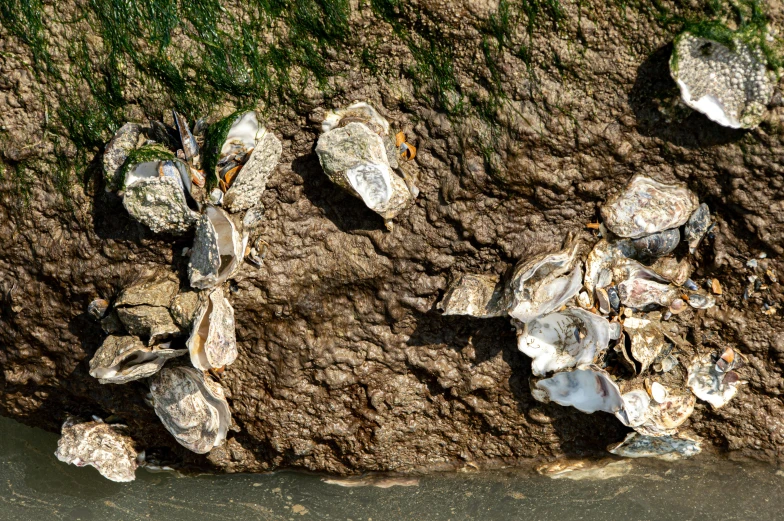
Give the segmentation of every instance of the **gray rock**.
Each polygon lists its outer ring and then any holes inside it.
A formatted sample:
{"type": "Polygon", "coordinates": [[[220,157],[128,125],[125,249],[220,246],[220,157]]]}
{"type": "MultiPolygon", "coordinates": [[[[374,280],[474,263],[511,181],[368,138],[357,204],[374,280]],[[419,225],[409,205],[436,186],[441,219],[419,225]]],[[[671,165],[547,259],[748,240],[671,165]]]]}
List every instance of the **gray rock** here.
{"type": "Polygon", "coordinates": [[[134,285],[124,289],[122,293],[115,303],[116,308],[122,307],[143,305],[168,307],[177,293],[178,289],[178,282],[171,280],[153,280],[134,285]]]}

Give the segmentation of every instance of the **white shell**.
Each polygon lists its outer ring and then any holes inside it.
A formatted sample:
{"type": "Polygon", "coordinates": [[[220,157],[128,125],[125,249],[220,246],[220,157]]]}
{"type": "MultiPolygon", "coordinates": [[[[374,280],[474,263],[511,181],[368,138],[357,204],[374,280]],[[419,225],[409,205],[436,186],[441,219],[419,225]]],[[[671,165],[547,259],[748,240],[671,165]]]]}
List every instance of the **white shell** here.
{"type": "Polygon", "coordinates": [[[233,308],[224,296],[221,288],[217,288],[210,293],[208,300],[197,311],[191,334],[186,344],[190,353],[191,361],[196,368],[204,371],[214,368],[220,368],[230,364],[236,359],[237,355],[235,332],[235,324],[233,308]]]}
{"type": "Polygon", "coordinates": [[[703,114],[713,121],[723,126],[733,128],[754,128],[760,123],[773,93],[774,85],[769,76],[765,57],[760,48],[750,46],[740,36],[733,39],[734,49],[730,49],[723,44],[684,32],[676,38],[670,65],[670,73],[680,88],[681,98],[686,105],[703,114]]]}
{"type": "Polygon", "coordinates": [[[708,354],[702,357],[698,357],[694,359],[688,369],[688,385],[692,392],[700,399],[709,403],[715,409],[721,408],[725,405],[735,396],[742,381],[737,381],[729,383],[724,383],[724,378],[727,373],[722,372],[718,370],[710,354],[708,354]]]}
{"type": "Polygon", "coordinates": [[[623,405],[619,388],[606,372],[600,369],[577,369],[570,371],[560,372],[549,378],[537,381],[535,387],[545,392],[549,400],[564,406],[572,406],[585,413],[592,413],[598,411],[614,413],[620,410],[623,405]]]}
{"type": "Polygon", "coordinates": [[[534,375],[541,376],[554,371],[590,365],[599,354],[607,349],[609,341],[609,323],[607,319],[578,308],[572,308],[559,312],[554,312],[543,316],[525,325],[518,337],[518,349],[532,358],[532,371],[534,375]]]}
{"type": "Polygon", "coordinates": [[[494,275],[463,274],[448,289],[438,307],[442,310],[444,315],[468,315],[480,318],[498,317],[506,315],[506,308],[503,301],[505,289],[499,282],[499,277],[494,275]]]}
{"type": "Polygon", "coordinates": [[[178,350],[163,348],[150,348],[145,346],[135,337],[128,337],[108,336],[90,362],[90,375],[98,379],[101,384],[113,383],[121,384],[151,376],[161,369],[168,359],[180,356],[186,353],[186,349],[178,350]]]}
{"type": "Polygon", "coordinates": [[[204,372],[188,367],[164,368],[152,378],[150,389],[155,411],[165,427],[181,445],[196,453],[203,454],[224,442],[231,423],[230,411],[221,385],[204,376],[204,372]]]}
{"type": "Polygon", "coordinates": [[[196,221],[197,214],[190,209],[187,204],[181,182],[174,177],[157,177],[157,162],[150,162],[138,165],[128,173],[128,177],[132,182],[126,185],[123,197],[123,204],[130,215],[143,224],[147,225],[154,233],[163,233],[182,234],[189,230],[196,221]],[[147,173],[147,165],[152,165],[156,170],[155,176],[141,176],[147,173]]]}
{"type": "Polygon", "coordinates": [[[239,269],[244,253],[243,241],[234,224],[224,210],[213,206],[207,206],[198,221],[195,238],[188,267],[189,280],[192,287],[199,289],[210,289],[223,283],[239,269]]]}
{"type": "Polygon", "coordinates": [[[131,438],[118,432],[111,425],[98,421],[79,423],[76,419],[69,417],[62,426],[61,435],[55,455],[61,461],[79,466],[89,465],[94,467],[106,478],[116,482],[128,482],[135,480],[135,471],[137,467],[137,454],[131,438]]]}
{"type": "Polygon", "coordinates": [[[626,335],[630,337],[631,343],[631,356],[641,365],[639,373],[645,373],[667,344],[664,335],[654,322],[648,319],[633,317],[629,317],[624,320],[623,326],[626,335]]]}
{"type": "Polygon", "coordinates": [[[684,435],[654,437],[642,435],[636,432],[631,432],[623,441],[608,447],[608,451],[618,456],[630,458],[643,458],[650,457],[670,461],[674,461],[695,456],[701,452],[701,441],[684,435]]]}
{"type": "Polygon", "coordinates": [[[624,239],[611,242],[603,239],[595,244],[585,262],[585,270],[584,285],[592,306],[593,302],[593,296],[597,287],[603,287],[600,283],[612,284],[613,278],[612,267],[620,261],[633,257],[635,252],[634,248],[630,240],[624,239]],[[607,278],[606,271],[610,272],[609,280],[600,280],[600,278],[607,278]]]}
{"type": "Polygon", "coordinates": [[[684,186],[663,184],[641,175],[636,175],[620,193],[610,199],[602,206],[601,211],[605,226],[616,235],[634,239],[683,225],[700,204],[696,195],[684,186]]]}
{"type": "Polygon", "coordinates": [[[570,299],[578,293],[582,285],[582,271],[579,265],[573,267],[577,250],[576,246],[554,254],[546,254],[527,261],[520,262],[515,268],[510,287],[511,301],[508,312],[510,316],[524,323],[530,322],[538,317],[558,309],[570,299]]]}

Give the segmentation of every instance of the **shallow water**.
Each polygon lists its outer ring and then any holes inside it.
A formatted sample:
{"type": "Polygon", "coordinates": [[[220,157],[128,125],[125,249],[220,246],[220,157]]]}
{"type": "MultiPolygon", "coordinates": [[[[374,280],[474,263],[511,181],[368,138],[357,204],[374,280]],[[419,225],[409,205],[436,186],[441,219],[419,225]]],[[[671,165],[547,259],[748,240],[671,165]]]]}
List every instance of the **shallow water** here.
{"type": "Polygon", "coordinates": [[[109,482],[90,467],[79,468],[58,462],[53,454],[56,448],[57,436],[0,417],[0,519],[4,521],[61,520],[135,520],[140,519],[205,521],[318,519],[363,521],[404,520],[499,520],[520,519],[543,520],[710,520],[784,519],[784,474],[769,466],[713,460],[709,457],[671,464],[639,459],[610,466],[626,475],[606,479],[556,480],[523,470],[442,474],[420,477],[417,486],[365,487],[349,488],[323,482],[323,477],[291,472],[262,475],[207,476],[182,478],[166,473],[151,474],[139,468],[135,482],[124,484],[109,482]]]}

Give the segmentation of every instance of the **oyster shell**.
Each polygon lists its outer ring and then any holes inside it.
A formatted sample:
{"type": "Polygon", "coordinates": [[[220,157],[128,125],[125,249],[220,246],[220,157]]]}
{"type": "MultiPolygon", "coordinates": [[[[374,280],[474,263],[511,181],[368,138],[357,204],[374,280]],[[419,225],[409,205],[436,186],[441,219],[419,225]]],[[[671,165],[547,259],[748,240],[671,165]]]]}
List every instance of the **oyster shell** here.
{"type": "Polygon", "coordinates": [[[453,283],[446,292],[442,300],[437,307],[442,310],[444,315],[468,315],[480,318],[506,316],[506,308],[504,300],[505,288],[499,281],[499,277],[495,275],[464,274],[453,283]]]}
{"type": "Polygon", "coordinates": [[[190,284],[193,288],[202,289],[210,289],[223,283],[239,269],[244,253],[245,245],[232,220],[224,210],[213,206],[207,206],[200,217],[197,225],[196,234],[188,267],[190,284]]]}
{"type": "Polygon", "coordinates": [[[755,128],[761,121],[773,93],[774,83],[767,69],[767,61],[761,48],[739,35],[732,37],[732,49],[721,43],[698,36],[686,31],[676,37],[670,64],[670,73],[679,86],[682,100],[689,107],[705,115],[711,120],[723,126],[733,128],[755,128]]]}
{"type": "Polygon", "coordinates": [[[535,376],[542,376],[549,372],[590,365],[599,354],[607,349],[609,341],[609,322],[605,318],[578,308],[572,308],[559,312],[554,312],[540,317],[526,324],[522,331],[518,333],[518,350],[532,358],[532,371],[535,376]]]}
{"type": "Polygon", "coordinates": [[[152,345],[160,340],[175,336],[180,334],[180,329],[174,322],[167,308],[163,307],[142,305],[141,306],[123,307],[117,309],[117,314],[120,320],[130,334],[148,339],[148,345],[152,345]]]}
{"type": "Polygon", "coordinates": [[[510,302],[508,310],[509,315],[524,323],[530,322],[538,317],[556,310],[579,292],[581,288],[582,271],[580,266],[575,264],[577,245],[557,253],[541,255],[526,261],[522,261],[515,267],[509,289],[509,298],[510,302]]]}
{"type": "Polygon", "coordinates": [[[678,227],[684,224],[699,205],[697,197],[685,186],[663,184],[642,175],[636,175],[620,193],[610,199],[602,206],[601,211],[605,226],[616,235],[636,239],[665,230],[678,227]]]}
{"type": "Polygon", "coordinates": [[[584,284],[592,304],[596,288],[601,287],[606,287],[612,284],[613,276],[612,267],[618,263],[635,256],[636,251],[631,241],[627,239],[615,241],[609,241],[602,239],[594,245],[585,262],[585,271],[584,284]]]}
{"type": "Polygon", "coordinates": [[[392,167],[398,165],[393,154],[391,161],[387,149],[392,145],[387,135],[388,123],[381,118],[385,126],[377,121],[375,110],[372,111],[375,116],[368,117],[368,106],[350,113],[337,113],[327,116],[324,127],[329,129],[321,134],[315,149],[323,169],[332,181],[361,199],[371,209],[383,217],[389,226],[389,222],[412,202],[413,198],[404,180],[392,171],[392,167]]]}
{"type": "Polygon", "coordinates": [[[222,387],[217,383],[206,377],[204,373],[193,368],[180,366],[171,368],[165,367],[152,378],[150,389],[155,411],[165,427],[181,445],[196,453],[203,454],[224,442],[231,423],[230,409],[225,399],[222,387]]]}
{"type": "Polygon", "coordinates": [[[724,406],[734,397],[743,381],[727,376],[738,374],[731,371],[722,371],[710,353],[701,357],[695,357],[688,369],[688,379],[687,383],[692,392],[700,399],[709,403],[715,410],[724,406]]]}
{"type": "Polygon", "coordinates": [[[666,280],[651,270],[633,261],[626,261],[623,268],[614,270],[618,276],[618,280],[623,280],[616,286],[620,300],[624,306],[636,309],[641,309],[653,304],[661,306],[668,307],[672,301],[678,297],[680,293],[676,288],[667,284],[666,280]]]}
{"type": "Polygon", "coordinates": [[[221,142],[214,148],[219,148],[218,160],[213,173],[219,179],[223,179],[227,187],[219,202],[231,212],[244,211],[259,203],[270,177],[278,164],[282,151],[282,145],[275,135],[264,128],[259,122],[255,110],[239,114],[234,114],[216,125],[223,129],[230,120],[231,122],[224,135],[216,136],[221,142]]]}
{"type": "Polygon", "coordinates": [[[131,151],[135,150],[142,134],[142,127],[138,124],[129,122],[123,125],[115,134],[106,146],[103,155],[103,167],[105,186],[105,191],[115,191],[121,187],[123,181],[121,170],[131,151]]]}
{"type": "Polygon", "coordinates": [[[701,440],[682,435],[655,437],[642,435],[636,432],[632,432],[621,442],[609,446],[608,451],[616,455],[629,458],[653,457],[667,461],[673,461],[691,457],[701,452],[701,440]]]}
{"type": "Polygon", "coordinates": [[[706,294],[702,293],[688,293],[688,303],[692,308],[699,309],[707,309],[713,307],[715,304],[715,298],[711,295],[706,294]]]}
{"type": "Polygon", "coordinates": [[[117,482],[128,482],[135,480],[135,471],[137,467],[137,454],[131,438],[118,432],[110,425],[99,421],[81,422],[70,416],[62,425],[61,435],[55,455],[60,461],[81,467],[88,465],[97,469],[101,475],[110,480],[117,482]]]}
{"type": "Polygon", "coordinates": [[[233,308],[225,298],[221,288],[217,288],[210,293],[208,300],[197,311],[191,334],[186,344],[190,353],[192,363],[196,368],[204,371],[214,368],[220,368],[232,363],[237,357],[234,314],[233,308]]]}
{"type": "Polygon", "coordinates": [[[689,260],[685,258],[679,261],[674,257],[661,257],[650,265],[650,269],[675,286],[683,286],[689,278],[692,272],[693,268],[689,260]]]}
{"type": "Polygon", "coordinates": [[[128,336],[123,337],[108,336],[89,363],[89,373],[102,384],[112,383],[121,384],[151,376],[161,369],[168,359],[180,356],[186,353],[187,349],[150,348],[145,346],[137,338],[128,336]]]}
{"type": "Polygon", "coordinates": [[[711,218],[708,204],[702,203],[692,214],[689,218],[684,228],[684,238],[688,243],[690,253],[694,254],[700,243],[710,228],[711,224],[711,218]]]}
{"type": "Polygon", "coordinates": [[[96,320],[99,321],[105,317],[109,307],[109,303],[106,299],[98,298],[92,301],[88,306],[87,313],[96,320]]]}
{"type": "Polygon", "coordinates": [[[118,298],[115,303],[115,307],[137,306],[142,305],[164,307],[168,307],[177,293],[179,284],[178,281],[169,278],[165,276],[161,277],[161,272],[156,272],[157,278],[142,281],[124,289],[118,298]]]}
{"type": "Polygon", "coordinates": [[[663,402],[658,403],[654,400],[650,401],[647,420],[640,425],[633,428],[638,432],[644,435],[657,437],[662,436],[671,436],[676,434],[677,430],[692,414],[696,400],[694,396],[689,393],[681,393],[671,388],[667,388],[666,398],[663,402]]]}
{"type": "Polygon", "coordinates": [[[537,400],[546,402],[551,401],[563,406],[572,406],[582,412],[589,413],[600,411],[614,413],[620,410],[623,405],[619,388],[606,372],[597,368],[592,369],[578,369],[557,373],[549,378],[540,380],[534,385],[537,392],[531,393],[537,400]]]}
{"type": "Polygon", "coordinates": [[[679,229],[675,228],[638,238],[632,241],[638,257],[642,259],[647,259],[665,256],[673,251],[678,245],[681,239],[679,229]]]}
{"type": "Polygon", "coordinates": [[[123,168],[125,183],[123,198],[123,204],[130,215],[143,224],[147,225],[154,233],[163,233],[182,234],[189,230],[196,221],[197,214],[189,208],[186,198],[186,191],[189,191],[191,184],[187,166],[175,158],[171,153],[159,146],[155,145],[139,149],[130,155],[123,168]]]}
{"type": "Polygon", "coordinates": [[[653,321],[641,318],[634,317],[630,317],[625,319],[623,326],[627,338],[631,341],[630,353],[633,359],[639,364],[639,368],[635,367],[638,374],[644,373],[654,362],[667,344],[664,335],[653,321]]]}

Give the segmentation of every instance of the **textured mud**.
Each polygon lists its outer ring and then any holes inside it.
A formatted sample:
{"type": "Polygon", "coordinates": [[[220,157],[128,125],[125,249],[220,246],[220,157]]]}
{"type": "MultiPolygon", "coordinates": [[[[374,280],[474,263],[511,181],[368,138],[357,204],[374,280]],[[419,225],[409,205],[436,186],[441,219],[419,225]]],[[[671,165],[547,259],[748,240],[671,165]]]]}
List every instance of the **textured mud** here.
{"type": "MultiPolygon", "coordinates": [[[[378,56],[386,77],[366,75],[345,56],[324,56],[334,71],[329,99],[312,88],[299,108],[271,107],[266,125],[283,143],[282,160],[261,201],[266,209],[261,235],[268,245],[262,268],[245,263],[226,294],[235,310],[239,359],[220,376],[237,426],[226,445],[207,456],[194,455],[176,444],[144,400],[148,384],[101,385],[88,374],[88,363],[105,335],[86,313],[87,304],[98,296],[114,301],[124,286],[162,266],[178,274],[185,288],[187,259],[180,254],[193,237],[159,237],[131,219],[116,196],[104,192],[98,153],[65,204],[44,174],[56,167],[49,138],[42,130],[52,102],[37,95],[27,48],[0,29],[0,112],[5,165],[25,163],[15,174],[35,179],[27,207],[11,194],[15,180],[5,175],[0,193],[0,289],[4,290],[0,320],[0,413],[57,432],[66,414],[116,416],[128,425],[138,448],[157,448],[169,458],[222,471],[257,471],[291,467],[345,474],[374,470],[407,471],[514,463],[526,458],[601,451],[627,434],[614,416],[537,403],[529,393],[530,360],[517,351],[509,320],[441,316],[435,307],[451,280],[465,272],[504,274],[520,257],[559,247],[564,236],[596,218],[598,205],[639,172],[666,182],[685,182],[719,219],[714,239],[701,245],[697,278],[717,277],[725,290],[715,309],[681,314],[676,320],[691,321],[688,340],[707,349],[731,344],[749,357],[753,377],[728,406],[717,412],[700,402],[686,427],[706,440],[705,446],[765,460],[783,460],[784,325],[780,316],[762,313],[763,298],[780,308],[783,290],[777,282],[744,302],[748,259],[766,253],[760,265],[784,276],[783,107],[772,107],[759,129],[747,132],[722,128],[697,113],[673,116],[669,103],[678,90],[667,71],[673,33],[649,13],[598,3],[562,3],[565,15],[557,31],[534,35],[532,66],[504,51],[496,68],[505,101],[493,115],[497,128],[478,118],[453,118],[416,92],[405,71],[413,63],[408,47],[387,36],[391,30],[363,5],[352,4],[351,29],[379,41],[378,56]],[[396,219],[393,232],[359,200],[329,182],[313,152],[325,110],[366,99],[419,149],[413,166],[422,195],[396,219]]],[[[483,93],[489,73],[480,59],[481,27],[497,6],[491,2],[411,0],[409,8],[421,12],[421,24],[437,24],[455,43],[454,70],[460,84],[483,93]]],[[[784,23],[780,2],[770,2],[775,27],[784,23]]],[[[155,115],[131,104],[139,122],[155,115]]]]}

